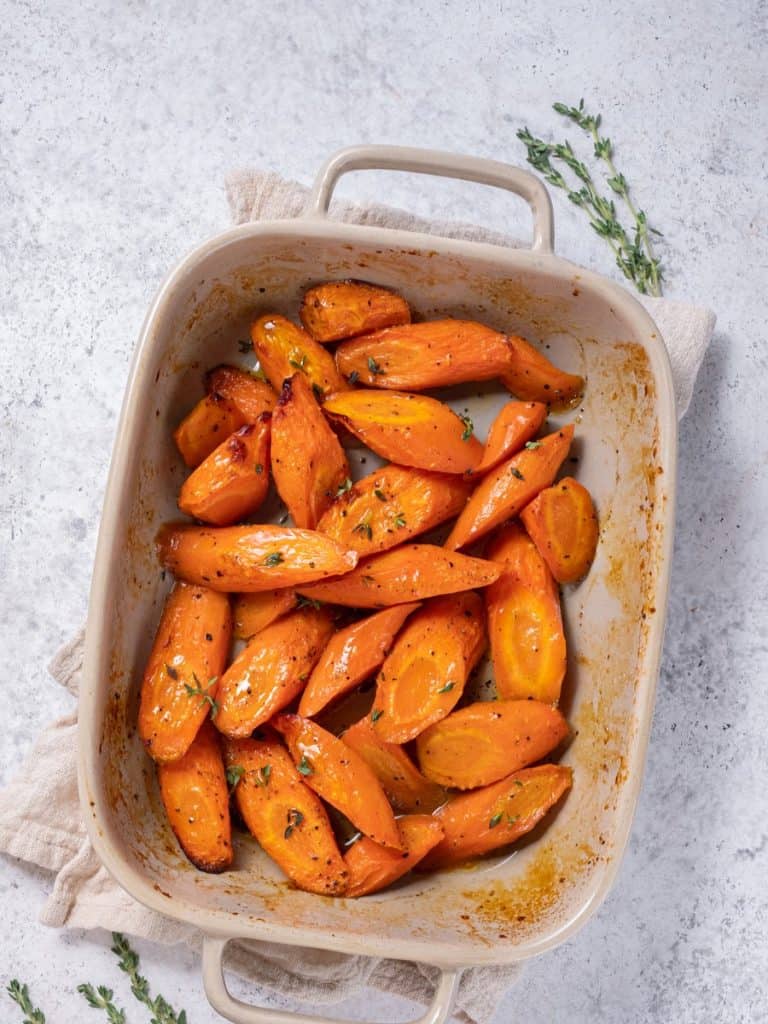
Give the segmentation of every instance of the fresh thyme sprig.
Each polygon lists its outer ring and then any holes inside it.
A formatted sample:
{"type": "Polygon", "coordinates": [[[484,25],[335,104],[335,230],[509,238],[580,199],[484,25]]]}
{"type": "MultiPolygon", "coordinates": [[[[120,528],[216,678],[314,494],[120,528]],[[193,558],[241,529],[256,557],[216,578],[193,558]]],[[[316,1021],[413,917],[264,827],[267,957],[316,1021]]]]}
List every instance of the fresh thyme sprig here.
{"type": "Polygon", "coordinates": [[[109,1024],[126,1024],[125,1012],[114,1005],[113,1001],[113,991],[102,984],[95,989],[91,984],[85,983],[77,986],[77,990],[85,999],[91,1007],[104,1010],[109,1024]]]}
{"type": "Polygon", "coordinates": [[[112,932],[113,942],[112,951],[118,958],[118,966],[129,978],[131,986],[131,991],[135,998],[149,1009],[152,1015],[150,1024],[187,1024],[186,1012],[182,1009],[178,1014],[161,995],[153,999],[150,994],[148,981],[139,972],[140,963],[138,954],[134,951],[124,936],[120,933],[112,932]]]}
{"type": "Polygon", "coordinates": [[[27,984],[21,984],[17,979],[13,979],[7,986],[7,992],[10,997],[20,1008],[25,1015],[23,1024],[45,1024],[46,1020],[44,1013],[38,1008],[35,1007],[30,997],[27,984]]]}

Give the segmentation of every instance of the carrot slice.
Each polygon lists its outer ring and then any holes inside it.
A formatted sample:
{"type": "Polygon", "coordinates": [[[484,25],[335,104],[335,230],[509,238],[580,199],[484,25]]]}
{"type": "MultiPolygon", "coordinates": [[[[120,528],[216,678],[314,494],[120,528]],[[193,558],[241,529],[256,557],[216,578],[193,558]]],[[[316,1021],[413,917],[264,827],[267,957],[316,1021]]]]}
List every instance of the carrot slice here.
{"type": "Polygon", "coordinates": [[[393,547],[457,515],[465,504],[472,486],[470,479],[456,474],[434,473],[390,464],[367,476],[337,497],[317,525],[318,530],[330,536],[348,549],[357,551],[361,557],[393,547]]]}
{"type": "Polygon", "coordinates": [[[420,863],[419,870],[432,870],[447,867],[472,857],[476,857],[512,843],[533,829],[570,788],[572,783],[572,770],[565,766],[549,764],[525,769],[515,773],[488,787],[456,796],[436,812],[436,818],[443,827],[444,837],[420,863]]]}
{"type": "Polygon", "coordinates": [[[506,520],[515,516],[543,489],[551,484],[570,447],[574,431],[572,424],[541,439],[536,448],[525,448],[487,474],[475,489],[457,520],[445,544],[450,550],[457,550],[479,539],[506,520]]]}
{"type": "Polygon", "coordinates": [[[380,666],[392,646],[393,639],[407,617],[418,607],[419,603],[410,603],[389,608],[364,618],[336,632],[331,638],[313,670],[299,705],[299,714],[305,717],[314,717],[329,703],[356,687],[380,666]]]}
{"type": "Polygon", "coordinates": [[[273,417],[272,428],[272,471],[278,492],[285,503],[297,527],[314,529],[318,521],[334,500],[340,487],[349,476],[349,466],[340,442],[323,415],[305,376],[297,373],[284,382],[279,402],[273,417]]]}
{"type": "Polygon", "coordinates": [[[288,705],[301,692],[312,669],[333,631],[332,617],[328,609],[303,608],[290,613],[264,629],[243,649],[220,679],[217,695],[218,711],[215,724],[225,735],[236,738],[247,736],[256,728],[269,720],[275,713],[288,705]]]}
{"type": "Polygon", "coordinates": [[[394,816],[385,794],[376,777],[363,759],[347,745],[312,721],[297,715],[281,714],[274,719],[274,727],[284,736],[290,752],[305,782],[326,801],[346,816],[355,827],[378,843],[402,851],[404,848],[394,816]]]}
{"type": "Polygon", "coordinates": [[[534,500],[522,510],[520,517],[555,579],[561,583],[575,583],[587,573],[595,555],[599,534],[597,516],[589,491],[575,479],[566,476],[553,486],[540,492],[534,500]]]}
{"type": "Polygon", "coordinates": [[[491,425],[486,441],[482,460],[475,470],[477,474],[484,473],[494,468],[529,443],[534,447],[537,443],[532,441],[546,419],[547,407],[543,403],[533,402],[510,402],[505,404],[491,425]]]}
{"type": "Polygon", "coordinates": [[[158,533],[157,544],[161,564],[184,580],[226,592],[256,592],[307,583],[346,572],[356,566],[357,556],[354,551],[346,551],[325,535],[311,531],[267,524],[224,527],[198,527],[181,524],[165,524],[158,533]]]}
{"type": "Polygon", "coordinates": [[[377,686],[371,717],[376,733],[385,741],[398,744],[407,742],[450,713],[461,697],[468,677],[485,649],[487,640],[482,599],[474,591],[433,598],[414,615],[399,635],[377,678],[377,686]]]}
{"type": "Polygon", "coordinates": [[[496,689],[499,697],[506,699],[534,698],[545,703],[557,703],[566,669],[566,644],[563,627],[558,589],[544,560],[523,529],[514,522],[504,527],[485,554],[503,565],[503,572],[499,579],[484,591],[496,689]]]}
{"type": "Polygon", "coordinates": [[[160,793],[171,827],[187,857],[200,870],[216,873],[226,870],[233,861],[228,790],[219,738],[210,721],[205,721],[185,754],[173,763],[159,764],[157,768],[160,793]]]}
{"type": "Polygon", "coordinates": [[[327,343],[410,321],[410,312],[407,302],[400,296],[388,289],[358,281],[347,280],[324,283],[307,290],[304,295],[299,315],[303,325],[317,342],[327,343]]]}
{"type": "Polygon", "coordinates": [[[424,858],[443,838],[442,826],[437,818],[426,814],[418,814],[399,817],[397,821],[406,853],[387,848],[362,835],[345,853],[344,860],[349,873],[349,883],[345,895],[353,898],[379,891],[402,877],[424,858]]]}
{"type": "Polygon", "coordinates": [[[235,639],[247,640],[290,611],[297,605],[298,595],[290,588],[281,589],[237,595],[233,604],[233,634],[235,639]]]}
{"type": "Polygon", "coordinates": [[[384,741],[376,732],[368,715],[345,730],[340,738],[363,758],[375,774],[395,810],[407,813],[430,812],[446,801],[445,789],[426,779],[415,766],[402,746],[384,741]]]}
{"type": "Polygon", "coordinates": [[[207,392],[218,394],[233,403],[245,418],[247,423],[255,423],[263,413],[273,411],[277,401],[277,395],[269,383],[238,367],[223,364],[216,367],[205,375],[205,384],[207,392]]]}
{"type": "Polygon", "coordinates": [[[173,437],[185,463],[191,468],[195,468],[231,434],[246,424],[247,420],[235,404],[215,392],[204,397],[182,421],[174,432],[173,437]]]}
{"type": "Polygon", "coordinates": [[[279,392],[284,380],[298,371],[305,375],[313,389],[321,397],[347,388],[347,384],[337,369],[332,355],[327,351],[304,330],[286,318],[278,315],[263,316],[251,326],[252,343],[262,369],[274,389],[279,392]]]}
{"type": "Polygon", "coordinates": [[[303,890],[329,896],[343,895],[347,885],[348,872],[337,846],[326,810],[314,792],[306,785],[284,746],[275,738],[229,740],[225,742],[225,753],[228,775],[233,784],[236,804],[245,824],[264,850],[296,885],[303,890]]]}
{"type": "Polygon", "coordinates": [[[464,473],[473,470],[482,458],[482,447],[472,433],[471,423],[464,421],[447,406],[430,397],[393,391],[356,390],[333,395],[324,404],[324,412],[384,459],[404,465],[445,473],[464,473]]]}
{"type": "Polygon", "coordinates": [[[584,391],[584,381],[582,377],[564,372],[555,366],[535,348],[521,337],[510,335],[508,339],[512,357],[512,366],[501,377],[503,384],[518,398],[525,401],[536,401],[558,406],[567,406],[575,403],[584,391]]]}
{"type": "Polygon", "coordinates": [[[351,607],[369,608],[384,607],[487,586],[500,576],[500,567],[488,561],[451,552],[434,545],[412,544],[381,553],[365,560],[353,571],[341,578],[297,587],[301,593],[310,598],[351,607]]]}
{"type": "Polygon", "coordinates": [[[138,721],[139,734],[152,758],[160,762],[176,761],[186,753],[208,712],[215,695],[217,678],[225,667],[231,636],[231,613],[227,597],[212,590],[178,582],[167,598],[143,678],[138,721]]]}

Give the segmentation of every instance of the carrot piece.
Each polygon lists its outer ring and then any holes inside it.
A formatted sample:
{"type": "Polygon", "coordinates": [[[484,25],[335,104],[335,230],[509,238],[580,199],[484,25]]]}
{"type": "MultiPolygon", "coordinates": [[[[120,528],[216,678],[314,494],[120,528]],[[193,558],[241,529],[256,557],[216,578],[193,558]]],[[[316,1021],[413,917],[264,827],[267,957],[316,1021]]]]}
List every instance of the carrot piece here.
{"type": "Polygon", "coordinates": [[[501,377],[503,384],[521,400],[543,402],[549,405],[566,406],[574,404],[584,391],[584,380],[580,376],[564,372],[555,366],[535,348],[521,337],[510,335],[508,339],[511,351],[512,365],[501,377]]]}
{"type": "Polygon", "coordinates": [[[503,699],[533,698],[546,703],[557,703],[566,669],[566,646],[557,587],[545,562],[523,529],[514,522],[505,526],[486,551],[487,557],[503,565],[503,572],[499,579],[484,591],[488,618],[488,626],[497,695],[503,699]]]}
{"type": "Polygon", "coordinates": [[[269,383],[238,367],[222,364],[209,371],[205,376],[205,385],[208,393],[217,393],[234,404],[245,418],[247,423],[255,423],[263,413],[273,411],[277,401],[277,395],[269,383]]]}
{"type": "Polygon", "coordinates": [[[269,315],[260,317],[251,327],[251,340],[261,368],[276,391],[280,392],[284,380],[299,371],[306,376],[311,386],[321,396],[347,389],[347,384],[337,369],[332,355],[327,351],[304,330],[286,318],[278,315],[269,315]]]}
{"type": "Polygon", "coordinates": [[[298,595],[290,588],[237,595],[233,604],[233,635],[235,639],[247,640],[293,609],[298,602],[298,595]]]}
{"type": "Polygon", "coordinates": [[[528,443],[537,444],[532,441],[546,419],[547,407],[543,403],[533,402],[510,402],[504,405],[491,425],[485,444],[482,460],[475,470],[476,474],[484,473],[496,467],[503,461],[516,453],[528,443]]]}
{"type": "Polygon", "coordinates": [[[306,783],[320,796],[347,817],[355,827],[378,843],[402,851],[404,848],[393,813],[385,794],[375,775],[361,757],[339,739],[310,720],[297,715],[282,713],[275,718],[273,725],[284,737],[291,754],[306,783]]]}
{"type": "Polygon", "coordinates": [[[566,720],[557,709],[535,700],[477,702],[457,711],[420,734],[417,741],[417,753],[420,766],[426,777],[442,785],[460,789],[471,789],[495,782],[508,774],[543,758],[567,736],[569,731],[566,720]]]}
{"type": "Polygon", "coordinates": [[[327,813],[320,800],[305,783],[284,746],[274,736],[261,739],[226,740],[225,755],[229,778],[233,781],[236,805],[247,827],[265,851],[300,889],[322,895],[335,896],[343,895],[347,886],[348,872],[337,846],[327,813]]]}
{"type": "Polygon", "coordinates": [[[349,476],[349,466],[341,444],[322,413],[306,377],[299,372],[284,382],[279,402],[272,420],[272,471],[278,492],[285,503],[296,526],[313,529],[334,500],[340,487],[349,476]]]}
{"type": "Polygon", "coordinates": [[[343,856],[349,873],[349,882],[345,896],[355,898],[379,891],[402,877],[424,858],[443,838],[442,826],[437,818],[427,814],[416,814],[399,817],[397,821],[406,853],[384,847],[363,836],[356,840],[343,856]]]}
{"type": "Polygon", "coordinates": [[[195,468],[222,443],[224,439],[246,424],[247,420],[235,404],[215,392],[204,397],[181,422],[172,435],[187,467],[195,468]]]}
{"type": "Polygon", "coordinates": [[[472,591],[433,598],[415,614],[401,632],[378,675],[376,692],[371,717],[376,734],[389,743],[406,743],[451,712],[461,697],[468,677],[484,651],[487,640],[482,599],[472,591]]]}
{"type": "Polygon", "coordinates": [[[595,555],[599,534],[597,516],[589,491],[575,479],[567,477],[540,492],[534,500],[522,510],[520,517],[555,579],[561,583],[574,583],[581,579],[589,570],[595,555]]]}
{"type": "Polygon", "coordinates": [[[317,342],[326,343],[411,321],[408,303],[400,296],[388,289],[358,281],[347,280],[324,283],[308,289],[304,295],[299,315],[303,325],[317,342]]]}
{"type": "Polygon", "coordinates": [[[415,766],[402,746],[384,741],[376,732],[368,715],[345,730],[340,738],[363,758],[375,774],[395,810],[407,813],[430,812],[446,801],[445,789],[426,779],[415,766]]]}
{"type": "Polygon", "coordinates": [[[352,551],[346,551],[325,535],[312,531],[267,524],[224,527],[198,527],[181,524],[167,524],[159,530],[156,542],[161,564],[184,580],[226,592],[256,592],[307,583],[349,571],[357,564],[357,554],[352,551]]]}
{"type": "Polygon", "coordinates": [[[451,552],[434,545],[412,544],[381,553],[366,559],[353,571],[340,578],[307,585],[301,584],[297,588],[306,597],[352,607],[369,608],[386,607],[440,595],[487,586],[500,576],[500,567],[488,561],[451,552]]]}
{"type": "Polygon", "coordinates": [[[301,692],[312,669],[333,631],[332,617],[328,609],[303,608],[293,611],[264,629],[243,649],[220,679],[217,695],[218,711],[215,724],[225,735],[235,738],[247,736],[294,700],[301,692]]]}
{"type": "Polygon", "coordinates": [[[231,636],[231,613],[227,597],[212,590],[178,582],[167,598],[143,678],[138,721],[139,734],[151,757],[158,762],[176,761],[186,753],[206,716],[215,694],[216,680],[225,667],[231,636]],[[211,701],[204,696],[210,691],[211,701]]]}
{"type": "Polygon", "coordinates": [[[536,448],[525,448],[487,474],[475,489],[457,520],[445,544],[448,549],[457,550],[479,539],[501,523],[515,516],[543,489],[552,483],[558,470],[568,453],[574,432],[572,424],[541,439],[536,448]]]}
{"type": "Polygon", "coordinates": [[[317,525],[318,530],[328,535],[348,549],[356,550],[361,557],[393,547],[457,515],[465,504],[472,486],[470,479],[456,474],[434,473],[390,464],[367,476],[337,497],[317,525]]]}
{"type": "Polygon", "coordinates": [[[430,397],[393,391],[388,392],[361,389],[331,396],[324,404],[324,412],[384,459],[404,465],[445,473],[464,473],[473,470],[482,459],[482,446],[472,434],[471,423],[463,420],[447,406],[430,397]]]}
{"type": "Polygon", "coordinates": [[[226,870],[231,865],[233,858],[229,809],[229,797],[219,737],[210,721],[204,721],[191,745],[179,760],[166,764],[158,764],[157,769],[160,793],[171,827],[187,857],[200,870],[216,873],[226,870]]]}
{"type": "Polygon", "coordinates": [[[570,788],[572,783],[572,769],[563,765],[546,764],[519,771],[494,784],[470,793],[457,795],[436,812],[436,818],[443,827],[444,837],[420,863],[419,870],[432,870],[447,867],[472,857],[476,857],[512,843],[533,829],[570,788]]]}
{"type": "Polygon", "coordinates": [[[390,650],[394,637],[407,617],[418,607],[419,603],[410,603],[389,608],[364,618],[336,632],[331,638],[315,666],[300,701],[298,712],[305,717],[314,717],[329,703],[353,689],[379,667],[390,650]]]}

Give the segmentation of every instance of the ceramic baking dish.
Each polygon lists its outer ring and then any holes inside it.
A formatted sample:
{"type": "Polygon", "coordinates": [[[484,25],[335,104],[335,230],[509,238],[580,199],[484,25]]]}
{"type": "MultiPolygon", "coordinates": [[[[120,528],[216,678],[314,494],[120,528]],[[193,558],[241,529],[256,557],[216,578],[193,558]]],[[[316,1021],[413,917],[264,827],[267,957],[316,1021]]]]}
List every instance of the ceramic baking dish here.
{"type": "MultiPolygon", "coordinates": [[[[220,960],[227,940],[249,938],[434,964],[443,971],[430,1009],[420,1021],[435,1024],[447,1020],[462,966],[511,963],[543,953],[571,936],[599,906],[613,881],[626,843],[642,776],[661,650],[674,516],[676,421],[668,356],[651,318],[624,289],[553,255],[552,211],[547,191],[532,174],[497,162],[394,147],[364,147],[341,151],[321,170],[303,218],[235,227],[199,247],[171,272],[150,309],[136,348],[108,480],[91,592],[80,704],[80,783],[83,809],[94,846],[105,866],[126,890],[149,908],[199,927],[205,936],[204,972],[207,995],[218,1012],[238,1023],[322,1019],[250,1007],[228,995],[220,960]],[[170,432],[201,394],[203,370],[232,359],[252,317],[271,310],[294,316],[301,292],[313,282],[350,276],[396,288],[420,317],[470,316],[542,344],[553,361],[588,378],[584,403],[555,422],[577,422],[572,470],[596,497],[602,540],[588,579],[563,594],[571,663],[562,703],[575,735],[563,758],[574,770],[574,789],[553,817],[514,851],[468,869],[415,878],[390,891],[356,901],[318,897],[293,889],[247,836],[236,838],[236,870],[214,877],[197,872],[182,856],[162,814],[152,767],[135,732],[139,680],[170,581],[159,572],[152,541],[159,524],[178,515],[175,501],[184,472],[170,432]],[[530,251],[333,221],[326,216],[334,183],[346,171],[370,168],[416,171],[492,184],[523,196],[533,212],[534,236],[530,251]]],[[[481,438],[506,394],[491,386],[454,391],[447,397],[471,414],[481,438]]]]}

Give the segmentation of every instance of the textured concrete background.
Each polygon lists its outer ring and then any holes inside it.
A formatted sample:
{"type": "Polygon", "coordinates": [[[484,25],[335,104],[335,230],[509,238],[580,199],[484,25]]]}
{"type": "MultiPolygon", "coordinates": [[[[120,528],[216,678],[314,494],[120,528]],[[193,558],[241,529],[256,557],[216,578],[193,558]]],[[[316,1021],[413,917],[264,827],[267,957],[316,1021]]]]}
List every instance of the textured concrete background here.
{"type": "MultiPolygon", "coordinates": [[[[221,182],[229,168],[252,163],[308,181],[329,151],[357,140],[421,144],[522,162],[516,127],[561,131],[549,103],[583,97],[601,110],[637,197],[664,233],[669,295],[711,304],[720,320],[690,413],[681,428],[678,532],[666,650],[646,780],[631,845],[615,889],[597,916],[573,941],[530,967],[495,1019],[539,1024],[755,1022],[768,1019],[766,890],[767,630],[765,389],[768,343],[765,321],[768,103],[765,72],[768,16],[764,0],[590,4],[312,3],[14,3],[0,2],[0,162],[2,559],[0,569],[5,728],[0,733],[2,778],[10,777],[43,723],[69,707],[69,700],[45,674],[49,656],[83,619],[102,493],[129,357],[146,306],[165,271],[187,250],[228,223],[221,182]]],[[[129,1000],[102,935],[60,934],[44,930],[34,919],[51,879],[5,859],[0,865],[3,914],[0,972],[28,980],[52,1023],[91,1015],[73,989],[81,979],[111,983],[129,1000]]],[[[527,229],[521,204],[480,188],[393,176],[356,176],[344,190],[428,213],[478,221],[522,233],[527,229]]],[[[192,954],[141,945],[150,979],[197,1024],[211,1020],[192,954]]],[[[610,275],[609,254],[575,209],[555,197],[559,252],[610,275]]],[[[409,1006],[367,997],[344,1005],[344,1013],[401,1019],[409,1006]]]]}

